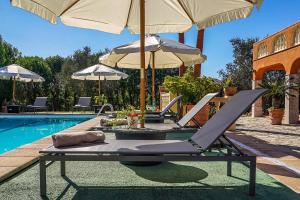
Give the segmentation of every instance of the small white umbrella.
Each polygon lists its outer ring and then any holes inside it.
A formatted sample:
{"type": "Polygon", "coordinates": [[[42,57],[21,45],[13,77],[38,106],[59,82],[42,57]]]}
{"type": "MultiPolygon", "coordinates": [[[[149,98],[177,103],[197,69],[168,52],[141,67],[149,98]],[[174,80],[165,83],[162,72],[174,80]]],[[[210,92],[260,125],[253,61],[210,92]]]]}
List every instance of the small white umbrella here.
{"type": "MultiPolygon", "coordinates": [[[[191,65],[200,64],[206,60],[206,56],[202,55],[201,50],[178,42],[176,41],[163,38],[157,35],[150,35],[145,38],[145,68],[152,65],[152,98],[154,102],[155,96],[154,83],[155,85],[154,70],[156,69],[177,68],[184,64],[185,65],[191,65]]],[[[139,40],[132,43],[120,46],[113,49],[111,53],[106,55],[99,58],[100,63],[110,66],[114,67],[140,69],[140,42],[139,40]]]]}
{"type": "Polygon", "coordinates": [[[16,64],[13,64],[8,66],[0,68],[0,79],[2,79],[6,80],[12,78],[13,78],[13,101],[15,101],[15,93],[16,81],[29,82],[41,82],[45,81],[45,79],[36,73],[22,67],[16,64]]]}
{"type": "Polygon", "coordinates": [[[124,73],[101,64],[98,64],[94,65],[84,69],[74,73],[73,72],[72,79],[83,80],[98,80],[99,86],[99,97],[101,93],[100,88],[100,81],[103,80],[117,80],[124,79],[128,77],[128,75],[124,73]]]}

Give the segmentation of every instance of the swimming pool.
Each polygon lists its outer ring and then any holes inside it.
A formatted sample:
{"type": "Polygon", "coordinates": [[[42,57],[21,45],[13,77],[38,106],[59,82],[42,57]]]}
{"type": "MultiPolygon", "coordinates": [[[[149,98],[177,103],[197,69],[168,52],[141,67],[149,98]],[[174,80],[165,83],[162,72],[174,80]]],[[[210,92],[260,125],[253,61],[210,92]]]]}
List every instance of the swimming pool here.
{"type": "Polygon", "coordinates": [[[53,134],[87,120],[95,116],[93,115],[10,115],[0,115],[0,154],[18,147],[25,144],[30,143],[39,139],[53,134]]]}

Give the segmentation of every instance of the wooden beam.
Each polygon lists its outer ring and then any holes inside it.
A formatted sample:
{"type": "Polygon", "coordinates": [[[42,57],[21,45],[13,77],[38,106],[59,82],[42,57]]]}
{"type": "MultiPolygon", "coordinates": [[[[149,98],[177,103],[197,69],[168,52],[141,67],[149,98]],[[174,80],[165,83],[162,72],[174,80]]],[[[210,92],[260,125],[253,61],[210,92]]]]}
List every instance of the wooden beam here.
{"type": "MultiPolygon", "coordinates": [[[[197,37],[196,48],[200,49],[203,54],[204,38],[204,29],[200,29],[202,30],[198,30],[197,37]]],[[[194,77],[198,77],[201,76],[201,64],[198,64],[194,66],[194,77]]]]}
{"type": "MultiPolygon", "coordinates": [[[[179,76],[183,76],[184,72],[185,74],[186,68],[184,65],[185,64],[182,64],[179,69],[179,76]]],[[[184,33],[179,33],[178,35],[179,37],[179,41],[178,39],[179,42],[184,44],[185,42],[184,33]]]]}

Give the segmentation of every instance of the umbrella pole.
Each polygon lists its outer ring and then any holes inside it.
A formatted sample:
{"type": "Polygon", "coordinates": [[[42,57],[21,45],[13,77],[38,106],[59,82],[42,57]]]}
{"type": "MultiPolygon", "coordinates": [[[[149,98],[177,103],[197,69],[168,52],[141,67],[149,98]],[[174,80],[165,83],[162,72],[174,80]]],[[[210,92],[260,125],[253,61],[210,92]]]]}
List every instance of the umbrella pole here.
{"type": "Polygon", "coordinates": [[[145,102],[145,60],[145,0],[140,0],[140,52],[141,50],[140,57],[141,66],[140,75],[140,108],[142,117],[141,124],[141,128],[144,128],[144,120],[145,102]]]}
{"type": "Polygon", "coordinates": [[[100,83],[101,85],[100,77],[99,75],[98,85],[99,89],[98,87],[99,91],[98,89],[99,94],[99,98],[100,98],[101,92],[101,88],[100,83]]]}
{"type": "Polygon", "coordinates": [[[156,53],[152,52],[152,104],[155,105],[155,54],[156,53]]]}
{"type": "Polygon", "coordinates": [[[13,82],[13,103],[17,102],[15,100],[15,95],[16,83],[16,79],[14,75],[13,82]]]}

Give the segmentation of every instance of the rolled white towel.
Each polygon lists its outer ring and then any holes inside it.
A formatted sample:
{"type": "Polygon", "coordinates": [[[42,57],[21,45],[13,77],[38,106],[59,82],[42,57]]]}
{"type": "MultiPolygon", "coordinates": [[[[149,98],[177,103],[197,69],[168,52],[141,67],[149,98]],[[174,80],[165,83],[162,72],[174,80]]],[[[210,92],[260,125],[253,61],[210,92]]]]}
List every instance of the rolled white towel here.
{"type": "Polygon", "coordinates": [[[99,131],[97,132],[82,132],[64,133],[60,133],[52,135],[52,138],[54,147],[63,147],[81,144],[84,143],[100,142],[104,142],[105,138],[105,134],[103,132],[99,131]]]}

